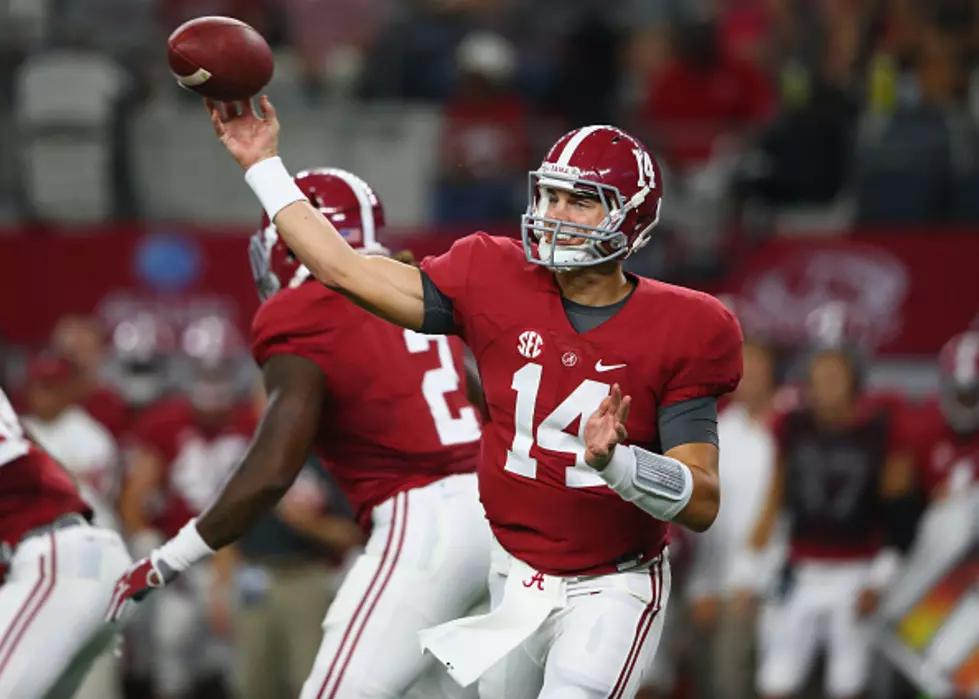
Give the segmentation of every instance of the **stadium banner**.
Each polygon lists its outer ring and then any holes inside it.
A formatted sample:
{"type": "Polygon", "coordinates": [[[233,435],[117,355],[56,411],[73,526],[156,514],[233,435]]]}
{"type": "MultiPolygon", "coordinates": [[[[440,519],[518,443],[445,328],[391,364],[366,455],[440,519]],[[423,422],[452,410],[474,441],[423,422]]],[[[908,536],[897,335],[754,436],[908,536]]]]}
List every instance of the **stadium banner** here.
{"type": "Polygon", "coordinates": [[[881,355],[923,356],[936,353],[949,337],[979,323],[978,234],[922,232],[805,239],[774,239],[763,244],[711,291],[730,295],[747,330],[753,328],[789,345],[800,342],[807,334],[807,322],[816,309],[831,301],[843,303],[851,336],[881,355]]]}
{"type": "MultiPolygon", "coordinates": [[[[842,301],[865,340],[883,355],[932,355],[952,335],[978,322],[979,308],[979,234],[924,231],[767,241],[734,263],[727,277],[706,290],[734,296],[746,325],[761,324],[781,341],[794,342],[804,333],[808,314],[828,301],[842,301]]],[[[0,340],[20,344],[41,344],[57,318],[63,314],[99,312],[110,320],[132,306],[149,305],[172,314],[194,313],[194,306],[219,306],[245,331],[258,302],[248,265],[247,237],[252,231],[239,229],[205,229],[178,226],[146,227],[120,226],[78,230],[63,235],[29,228],[0,231],[0,275],[7,300],[0,311],[0,340]]],[[[452,233],[410,230],[391,235],[386,241],[394,250],[411,249],[418,258],[446,250],[456,236],[452,233]]],[[[489,232],[516,236],[517,232],[509,228],[489,232]]]]}

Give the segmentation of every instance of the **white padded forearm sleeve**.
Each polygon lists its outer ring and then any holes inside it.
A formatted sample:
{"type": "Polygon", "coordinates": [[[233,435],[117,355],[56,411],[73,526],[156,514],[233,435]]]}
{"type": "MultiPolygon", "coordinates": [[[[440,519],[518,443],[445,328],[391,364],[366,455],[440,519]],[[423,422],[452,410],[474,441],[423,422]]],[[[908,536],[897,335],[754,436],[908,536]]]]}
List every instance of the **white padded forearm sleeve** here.
{"type": "Polygon", "coordinates": [[[647,451],[639,447],[618,445],[608,466],[598,474],[616,493],[657,519],[670,521],[685,508],[691,499],[693,488],[693,475],[688,467],[676,459],[647,451]]]}

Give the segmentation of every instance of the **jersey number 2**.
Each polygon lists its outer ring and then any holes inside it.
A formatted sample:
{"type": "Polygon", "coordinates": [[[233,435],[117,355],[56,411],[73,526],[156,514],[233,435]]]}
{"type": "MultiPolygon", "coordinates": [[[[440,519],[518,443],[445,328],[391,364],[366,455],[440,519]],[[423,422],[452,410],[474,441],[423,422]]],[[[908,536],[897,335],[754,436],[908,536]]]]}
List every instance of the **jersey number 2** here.
{"type": "Polygon", "coordinates": [[[440,366],[426,372],[422,382],[422,392],[431,414],[441,443],[446,446],[475,442],[480,438],[480,426],[473,407],[467,406],[459,411],[458,417],[453,417],[444,395],[460,390],[459,376],[455,369],[454,362],[448,337],[439,335],[425,335],[406,329],[404,335],[408,351],[412,353],[422,353],[428,351],[433,343],[437,346],[440,366]]]}
{"type": "MultiPolygon", "coordinates": [[[[584,460],[585,448],[583,437],[586,421],[609,393],[610,386],[607,384],[587,379],[580,384],[558,407],[539,424],[536,434],[536,441],[539,447],[552,451],[574,454],[575,465],[565,469],[565,486],[575,488],[602,486],[606,484],[595,471],[586,465],[584,460]],[[575,419],[579,419],[579,429],[577,437],[564,431],[575,419]]],[[[543,371],[542,364],[528,363],[514,373],[511,388],[517,393],[514,413],[515,433],[513,443],[508,451],[504,470],[531,479],[537,479],[537,460],[529,454],[535,441],[533,427],[535,409],[543,371]]]]}

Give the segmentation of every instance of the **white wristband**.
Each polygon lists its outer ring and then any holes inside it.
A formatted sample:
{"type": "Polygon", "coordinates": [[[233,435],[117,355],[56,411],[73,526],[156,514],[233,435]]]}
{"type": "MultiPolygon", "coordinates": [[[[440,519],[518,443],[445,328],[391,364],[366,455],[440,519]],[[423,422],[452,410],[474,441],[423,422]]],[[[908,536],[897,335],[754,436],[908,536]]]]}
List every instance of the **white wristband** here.
{"type": "Polygon", "coordinates": [[[176,572],[182,572],[198,561],[216,553],[201,537],[196,527],[196,518],[189,521],[176,535],[157,550],[155,555],[160,558],[176,572]]]}
{"type": "Polygon", "coordinates": [[[693,476],[688,467],[678,460],[634,447],[618,445],[610,462],[599,475],[616,493],[657,519],[670,521],[688,505],[693,492],[693,476]]]}
{"type": "Polygon", "coordinates": [[[245,174],[245,180],[260,201],[270,220],[274,221],[276,215],[284,208],[293,202],[305,200],[305,196],[289,174],[280,158],[276,156],[260,161],[248,168],[245,174]]]}

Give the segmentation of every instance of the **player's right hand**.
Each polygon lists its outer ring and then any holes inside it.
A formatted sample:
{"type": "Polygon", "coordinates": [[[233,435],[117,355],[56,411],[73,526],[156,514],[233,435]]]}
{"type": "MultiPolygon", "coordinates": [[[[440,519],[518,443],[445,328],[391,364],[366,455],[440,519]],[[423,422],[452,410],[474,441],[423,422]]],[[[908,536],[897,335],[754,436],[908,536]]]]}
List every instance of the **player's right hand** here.
{"type": "Polygon", "coordinates": [[[256,115],[250,100],[241,102],[218,102],[208,99],[204,101],[209,114],[216,134],[241,167],[246,170],[258,162],[276,156],[280,126],[273,106],[266,96],[262,96],[259,101],[263,116],[256,115]]]}
{"type": "Polygon", "coordinates": [[[130,603],[140,601],[144,598],[154,589],[163,587],[177,577],[177,571],[163,561],[157,552],[153,552],[148,558],[141,559],[132,565],[117,581],[114,587],[112,597],[105,615],[106,621],[113,622],[119,620],[130,603]]]}

